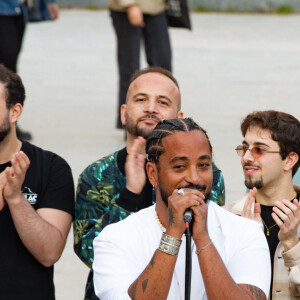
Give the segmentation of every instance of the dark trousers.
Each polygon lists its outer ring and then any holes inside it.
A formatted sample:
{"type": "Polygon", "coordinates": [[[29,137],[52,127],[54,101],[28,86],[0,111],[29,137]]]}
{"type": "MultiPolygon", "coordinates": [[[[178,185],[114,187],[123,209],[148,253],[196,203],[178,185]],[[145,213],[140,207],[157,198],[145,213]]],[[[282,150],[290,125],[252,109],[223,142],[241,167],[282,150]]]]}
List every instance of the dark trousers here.
{"type": "Polygon", "coordinates": [[[17,63],[19,54],[21,49],[25,28],[25,23],[23,15],[18,16],[0,16],[0,63],[4,64],[6,67],[15,72],[17,71],[17,63]]]}
{"type": "Polygon", "coordinates": [[[130,79],[134,72],[140,69],[140,46],[143,38],[145,49],[147,62],[149,66],[159,66],[171,71],[171,50],[170,41],[168,33],[168,26],[165,12],[155,16],[148,15],[144,15],[144,19],[145,27],[132,26],[128,20],[127,13],[111,11],[111,15],[117,38],[117,50],[119,79],[119,102],[118,109],[117,128],[122,128],[122,125],[120,115],[120,106],[126,102],[126,94],[130,83],[130,79]]]}

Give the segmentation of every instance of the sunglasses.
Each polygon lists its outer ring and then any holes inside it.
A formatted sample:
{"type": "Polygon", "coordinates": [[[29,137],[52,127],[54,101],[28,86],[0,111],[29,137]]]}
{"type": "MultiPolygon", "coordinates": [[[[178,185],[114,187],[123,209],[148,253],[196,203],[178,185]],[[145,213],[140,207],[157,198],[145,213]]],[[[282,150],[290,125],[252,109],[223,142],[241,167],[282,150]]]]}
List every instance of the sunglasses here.
{"type": "Polygon", "coordinates": [[[267,153],[280,153],[280,151],[268,151],[261,148],[257,146],[256,146],[251,149],[248,147],[241,145],[240,145],[235,148],[235,149],[237,153],[240,157],[243,157],[248,150],[250,151],[251,155],[255,158],[259,158],[262,154],[267,153]]]}

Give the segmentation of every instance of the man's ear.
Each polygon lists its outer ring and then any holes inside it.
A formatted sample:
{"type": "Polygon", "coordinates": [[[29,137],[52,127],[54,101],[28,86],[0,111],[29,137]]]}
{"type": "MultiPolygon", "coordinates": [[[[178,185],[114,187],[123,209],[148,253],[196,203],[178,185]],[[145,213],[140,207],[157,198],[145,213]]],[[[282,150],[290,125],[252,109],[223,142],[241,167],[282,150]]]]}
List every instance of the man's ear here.
{"type": "Polygon", "coordinates": [[[181,110],[177,112],[177,117],[178,119],[182,119],[184,116],[182,111],[181,110]]]}
{"type": "Polygon", "coordinates": [[[150,182],[154,187],[156,187],[158,182],[158,173],[156,164],[153,162],[147,162],[146,167],[147,174],[150,182]]]}
{"type": "Polygon", "coordinates": [[[121,115],[121,121],[124,126],[126,125],[126,116],[125,118],[126,114],[126,104],[123,104],[120,109],[121,115]]]}
{"type": "Polygon", "coordinates": [[[299,158],[297,154],[298,153],[292,152],[290,152],[287,156],[284,161],[284,165],[283,167],[284,171],[288,171],[292,170],[292,169],[297,162],[299,158]]]}
{"type": "Polygon", "coordinates": [[[10,118],[10,122],[12,123],[16,123],[20,116],[21,116],[23,109],[22,105],[19,103],[16,104],[10,108],[9,112],[10,118]]]}

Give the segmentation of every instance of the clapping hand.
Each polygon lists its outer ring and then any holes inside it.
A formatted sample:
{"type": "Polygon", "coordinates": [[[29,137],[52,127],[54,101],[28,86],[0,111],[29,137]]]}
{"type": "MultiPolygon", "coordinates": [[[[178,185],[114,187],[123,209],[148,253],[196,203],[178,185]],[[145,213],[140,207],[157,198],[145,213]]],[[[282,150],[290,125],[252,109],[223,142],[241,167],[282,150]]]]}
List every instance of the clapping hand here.
{"type": "Polygon", "coordinates": [[[4,171],[1,173],[0,174],[0,211],[2,210],[6,203],[6,201],[4,199],[3,192],[6,182],[6,177],[4,171]]]}
{"type": "Polygon", "coordinates": [[[273,210],[272,216],[274,220],[280,229],[278,236],[279,240],[283,243],[285,250],[286,251],[293,247],[299,242],[299,238],[297,232],[298,227],[300,223],[300,206],[299,202],[295,199],[291,202],[285,199],[281,201],[276,201],[273,210]]]}
{"type": "Polygon", "coordinates": [[[256,221],[261,224],[262,224],[261,215],[261,208],[259,203],[255,203],[255,198],[257,191],[258,190],[254,187],[255,188],[251,189],[249,193],[242,212],[242,216],[256,221]],[[252,207],[254,203],[254,210],[252,210],[252,207]]]}
{"type": "Polygon", "coordinates": [[[20,197],[23,197],[21,189],[25,178],[26,172],[30,164],[29,158],[27,156],[23,151],[21,151],[14,154],[11,160],[11,167],[8,167],[3,171],[5,184],[2,190],[2,196],[8,204],[12,203],[15,201],[19,201],[20,197]]]}
{"type": "Polygon", "coordinates": [[[139,137],[134,140],[131,150],[129,149],[125,165],[126,181],[126,188],[130,191],[137,194],[141,193],[146,182],[145,161],[145,147],[146,141],[143,137],[139,137]]]}

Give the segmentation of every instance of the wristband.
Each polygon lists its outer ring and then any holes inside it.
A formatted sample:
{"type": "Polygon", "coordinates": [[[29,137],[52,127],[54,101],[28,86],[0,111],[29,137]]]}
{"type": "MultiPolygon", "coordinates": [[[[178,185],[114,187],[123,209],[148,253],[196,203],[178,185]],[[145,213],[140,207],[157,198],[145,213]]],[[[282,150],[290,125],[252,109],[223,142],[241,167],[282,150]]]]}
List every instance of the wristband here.
{"type": "Polygon", "coordinates": [[[161,238],[160,243],[158,248],[159,250],[171,255],[177,256],[179,251],[180,246],[182,241],[181,240],[170,236],[164,233],[163,233],[161,238]]]}

